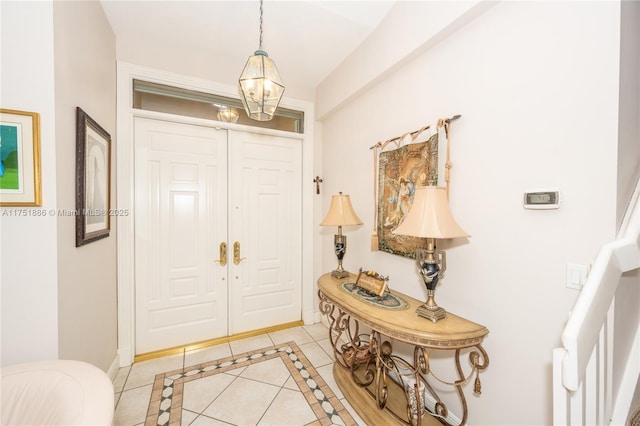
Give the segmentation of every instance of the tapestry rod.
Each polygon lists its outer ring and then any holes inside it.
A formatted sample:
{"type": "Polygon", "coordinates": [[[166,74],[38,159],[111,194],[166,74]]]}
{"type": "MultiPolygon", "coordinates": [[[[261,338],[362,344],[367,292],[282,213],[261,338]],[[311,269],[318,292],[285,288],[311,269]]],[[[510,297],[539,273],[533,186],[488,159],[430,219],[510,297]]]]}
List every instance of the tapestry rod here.
{"type": "MultiPolygon", "coordinates": [[[[385,147],[388,143],[396,141],[403,138],[408,134],[403,134],[403,135],[390,139],[384,142],[379,142],[369,148],[372,149],[379,147],[385,147]]],[[[418,134],[430,128],[430,124],[420,129],[409,133],[413,137],[418,134]]],[[[444,120],[445,123],[450,123],[462,117],[458,114],[444,120]]]]}

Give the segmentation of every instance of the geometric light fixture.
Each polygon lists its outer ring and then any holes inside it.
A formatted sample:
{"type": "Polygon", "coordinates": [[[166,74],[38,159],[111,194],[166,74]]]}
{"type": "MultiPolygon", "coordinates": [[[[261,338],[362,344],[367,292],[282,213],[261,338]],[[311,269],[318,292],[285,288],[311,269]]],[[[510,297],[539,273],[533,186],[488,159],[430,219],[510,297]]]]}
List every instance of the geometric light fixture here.
{"type": "Polygon", "coordinates": [[[239,79],[239,84],[238,89],[241,101],[249,118],[259,121],[268,121],[272,119],[284,92],[284,84],[274,62],[269,58],[267,53],[262,49],[263,15],[263,1],[260,0],[260,28],[259,49],[255,51],[254,55],[249,57],[239,79]]]}
{"type": "Polygon", "coordinates": [[[350,226],[361,225],[362,222],[353,209],[349,195],[343,195],[341,191],[338,195],[332,195],[330,208],[325,217],[320,224],[322,226],[338,226],[338,234],[334,234],[334,249],[338,262],[338,268],[331,273],[333,277],[341,279],[350,276],[349,272],[343,269],[342,261],[347,249],[347,236],[342,234],[342,226],[350,226]]]}
{"type": "Polygon", "coordinates": [[[235,108],[223,105],[219,105],[218,110],[217,117],[219,121],[230,123],[237,123],[239,116],[239,111],[235,108]]]}
{"type": "Polygon", "coordinates": [[[416,262],[419,273],[427,290],[427,301],[416,309],[417,315],[435,322],[446,317],[446,311],[435,303],[435,292],[437,284],[443,276],[446,269],[446,253],[441,250],[436,250],[436,239],[444,239],[464,237],[469,236],[456,222],[450,211],[446,187],[428,186],[416,187],[413,203],[407,215],[398,227],[391,232],[395,234],[426,238],[426,249],[416,249],[416,262]]]}

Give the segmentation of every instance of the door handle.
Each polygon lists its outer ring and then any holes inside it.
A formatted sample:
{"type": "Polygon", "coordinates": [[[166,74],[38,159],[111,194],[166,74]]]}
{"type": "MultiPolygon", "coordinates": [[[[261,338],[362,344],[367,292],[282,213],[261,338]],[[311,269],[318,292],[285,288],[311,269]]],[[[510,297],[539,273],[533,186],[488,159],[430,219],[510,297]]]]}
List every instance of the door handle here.
{"type": "Polygon", "coordinates": [[[247,258],[243,257],[240,257],[240,244],[237,240],[235,243],[234,241],[234,252],[233,256],[234,258],[233,260],[235,265],[237,265],[243,260],[247,258]]]}
{"type": "Polygon", "coordinates": [[[221,266],[225,266],[227,263],[227,246],[226,242],[221,242],[219,248],[219,260],[215,260],[215,262],[220,263],[221,266]]]}

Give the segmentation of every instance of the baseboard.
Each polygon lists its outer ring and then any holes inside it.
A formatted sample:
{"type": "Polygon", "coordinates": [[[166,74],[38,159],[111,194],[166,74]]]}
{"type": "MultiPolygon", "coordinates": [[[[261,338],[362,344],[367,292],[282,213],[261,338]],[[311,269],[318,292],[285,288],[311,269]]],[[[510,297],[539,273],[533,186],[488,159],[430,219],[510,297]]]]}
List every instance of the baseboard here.
{"type": "Polygon", "coordinates": [[[119,364],[119,358],[118,354],[116,354],[107,372],[107,374],[111,380],[113,382],[114,382],[117,375],[120,367],[119,364]]]}
{"type": "Polygon", "coordinates": [[[127,367],[132,365],[134,357],[131,349],[127,347],[125,348],[119,348],[117,352],[116,358],[119,362],[119,367],[127,367]]]}

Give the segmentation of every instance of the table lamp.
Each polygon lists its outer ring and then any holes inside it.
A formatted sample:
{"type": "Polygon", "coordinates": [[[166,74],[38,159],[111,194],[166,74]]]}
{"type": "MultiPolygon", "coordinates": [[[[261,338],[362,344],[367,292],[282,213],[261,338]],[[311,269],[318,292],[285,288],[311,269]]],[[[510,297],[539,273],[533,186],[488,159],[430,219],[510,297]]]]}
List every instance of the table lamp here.
{"type": "Polygon", "coordinates": [[[416,261],[419,272],[427,289],[427,301],[415,311],[419,316],[429,319],[435,323],[446,316],[446,311],[435,303],[435,290],[446,269],[446,255],[444,251],[436,249],[436,239],[444,239],[470,236],[461,229],[452,216],[449,206],[446,188],[434,186],[416,187],[413,203],[407,215],[401,223],[392,233],[417,237],[426,238],[426,249],[416,249],[416,261]]]}
{"type": "Polygon", "coordinates": [[[359,218],[353,209],[349,195],[343,195],[341,191],[338,195],[332,195],[331,204],[327,214],[320,224],[322,226],[338,226],[338,234],[334,234],[334,245],[335,253],[338,259],[338,268],[331,273],[332,277],[341,279],[349,276],[349,272],[343,269],[342,261],[346,252],[347,242],[347,237],[342,234],[342,226],[347,226],[360,225],[363,223],[359,218]]]}

